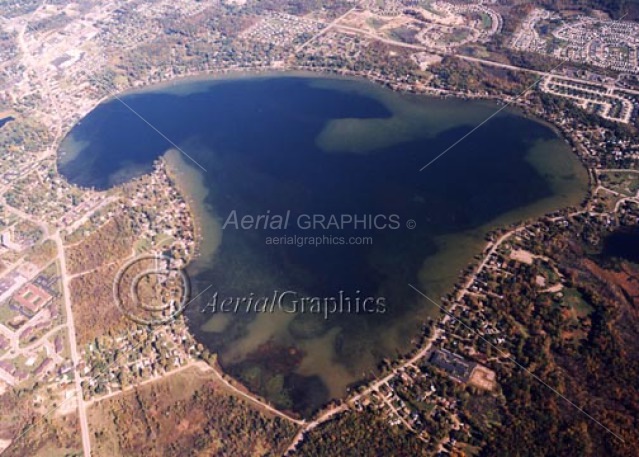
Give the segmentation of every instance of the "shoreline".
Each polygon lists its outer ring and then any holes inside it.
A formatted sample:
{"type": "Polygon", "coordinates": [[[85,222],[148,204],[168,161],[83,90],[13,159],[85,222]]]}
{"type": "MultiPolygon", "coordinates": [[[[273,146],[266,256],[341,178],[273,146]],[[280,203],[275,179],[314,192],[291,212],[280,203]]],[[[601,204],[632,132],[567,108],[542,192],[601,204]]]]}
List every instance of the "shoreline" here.
{"type": "Polygon", "coordinates": [[[182,197],[187,207],[187,211],[193,223],[193,230],[195,243],[192,255],[186,263],[187,267],[199,254],[200,245],[202,241],[201,228],[201,221],[198,212],[193,209],[193,204],[192,199],[188,192],[185,192],[176,174],[176,170],[174,170],[171,164],[162,156],[159,160],[164,164],[164,169],[167,177],[168,177],[170,184],[182,197]]]}
{"type": "MultiPolygon", "coordinates": [[[[513,111],[518,115],[552,129],[555,134],[566,141],[571,147],[586,169],[591,173],[590,166],[576,150],[571,138],[566,135],[559,126],[541,115],[533,112],[529,106],[513,102],[507,103],[496,95],[475,95],[424,86],[409,88],[396,86],[391,81],[375,78],[371,75],[362,75],[349,71],[337,71],[333,69],[317,69],[298,67],[287,67],[277,68],[272,66],[264,67],[231,68],[208,70],[178,76],[170,79],[158,81],[146,81],[135,87],[130,87],[103,97],[91,104],[89,109],[78,111],[79,119],[71,124],[66,128],[67,123],[63,123],[63,132],[53,146],[55,153],[55,165],[59,175],[66,180],[63,174],[59,172],[58,166],[61,161],[60,150],[62,145],[76,126],[80,123],[92,112],[103,104],[118,100],[123,96],[143,94],[155,91],[162,93],[172,93],[171,89],[180,84],[186,84],[204,82],[221,82],[239,79],[264,79],[278,77],[309,78],[341,80],[367,83],[378,89],[386,89],[401,95],[415,96],[421,98],[446,99],[451,98],[466,101],[485,102],[499,106],[508,105],[505,109],[513,111]]],[[[103,189],[98,191],[107,191],[110,189],[103,189]]],[[[83,186],[76,186],[83,189],[83,186]]]]}
{"type": "MultiPolygon", "coordinates": [[[[152,91],[164,88],[170,89],[182,83],[216,81],[221,81],[239,78],[265,78],[281,76],[304,77],[324,77],[328,79],[343,79],[361,82],[365,81],[379,88],[386,87],[368,79],[354,76],[345,77],[338,74],[318,73],[310,71],[298,72],[290,72],[286,70],[268,72],[239,72],[239,76],[234,76],[229,73],[224,73],[213,76],[207,74],[193,75],[170,80],[163,83],[151,83],[140,88],[136,88],[123,92],[125,95],[152,91]]],[[[201,202],[196,202],[187,185],[176,174],[176,170],[167,164],[167,173],[175,187],[187,204],[189,213],[192,217],[196,243],[193,255],[189,260],[186,267],[191,266],[196,258],[201,256],[204,237],[204,224],[202,212],[206,210],[201,202]]],[[[524,108],[517,106],[513,106],[513,111],[517,110],[517,115],[530,119],[552,128],[553,132],[560,138],[570,144],[567,137],[561,133],[555,125],[540,117],[529,112],[524,108]]],[[[538,219],[544,217],[549,214],[567,209],[567,206],[561,206],[538,216],[515,217],[509,225],[515,224],[523,220],[538,219]]],[[[485,231],[487,236],[493,230],[507,229],[500,221],[507,213],[482,226],[482,228],[490,225],[490,229],[485,231]]],[[[419,94],[420,98],[424,97],[443,98],[458,98],[462,100],[478,100],[478,98],[467,97],[441,96],[430,94],[419,94]]],[[[452,287],[446,287],[448,293],[453,293],[460,279],[456,275],[450,279],[452,287]]],[[[480,245],[485,244],[485,240],[476,238],[476,254],[482,254],[480,245]]],[[[575,154],[587,172],[591,171],[579,155],[575,154]]],[[[465,261],[464,266],[469,266],[473,264],[473,257],[470,255],[470,263],[465,261]]],[[[101,101],[94,106],[92,111],[105,101],[101,101]]],[[[591,182],[587,182],[587,191],[591,189],[591,182]]],[[[165,161],[166,152],[159,159],[165,161]]],[[[493,98],[484,99],[494,104],[493,98]]],[[[64,135],[61,145],[71,130],[64,135]]],[[[480,227],[470,231],[475,234],[480,227]]],[[[116,97],[107,97],[106,99],[116,100],[116,97]]],[[[459,236],[459,232],[450,236],[459,236]]],[[[573,150],[567,153],[574,154],[574,147],[573,150]]],[[[362,377],[358,382],[364,381],[362,377]]],[[[110,188],[103,191],[109,192],[110,188]]],[[[542,200],[536,203],[541,204],[542,200]]]]}
{"type": "Polygon", "coordinates": [[[201,177],[200,171],[186,162],[180,152],[174,149],[169,149],[158,159],[164,166],[165,171],[173,187],[187,205],[188,212],[193,222],[194,238],[195,243],[192,258],[184,265],[184,269],[193,268],[194,260],[213,256],[221,240],[217,222],[205,207],[205,200],[208,190],[200,181],[201,177]],[[210,251],[204,250],[205,226],[215,229],[215,233],[209,233],[215,244],[210,251]]]}
{"type": "MultiPolygon", "coordinates": [[[[351,71],[338,71],[334,69],[295,67],[264,67],[257,66],[241,68],[229,68],[206,70],[178,76],[169,79],[156,81],[145,81],[138,85],[123,89],[117,92],[113,92],[89,104],[87,108],[76,112],[78,119],[70,123],[64,120],[61,125],[63,131],[54,145],[56,170],[60,161],[60,148],[75,127],[100,105],[118,100],[124,96],[142,94],[155,91],[169,93],[176,85],[203,82],[222,82],[237,79],[263,79],[288,76],[295,78],[301,78],[310,77],[320,79],[364,82],[380,89],[387,89],[399,94],[438,99],[452,98],[465,101],[483,101],[500,106],[505,102],[496,96],[484,95],[474,95],[423,86],[406,88],[402,83],[394,83],[388,79],[376,78],[371,74],[364,75],[351,71]]],[[[514,103],[507,108],[518,112],[523,116],[539,122],[547,122],[552,128],[557,129],[554,124],[532,113],[528,113],[525,108],[514,103]]]]}

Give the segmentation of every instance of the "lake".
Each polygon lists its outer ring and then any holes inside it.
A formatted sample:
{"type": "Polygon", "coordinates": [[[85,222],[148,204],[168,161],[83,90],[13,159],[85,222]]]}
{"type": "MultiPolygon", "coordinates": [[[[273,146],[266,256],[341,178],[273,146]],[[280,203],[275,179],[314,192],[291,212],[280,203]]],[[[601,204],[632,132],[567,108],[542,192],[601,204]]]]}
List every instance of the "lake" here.
{"type": "Polygon", "coordinates": [[[277,406],[307,414],[330,399],[344,395],[347,387],[371,373],[382,359],[408,349],[427,318],[438,315],[438,308],[420,298],[407,284],[414,284],[435,300],[452,290],[460,272],[485,245],[484,237],[491,229],[582,202],[588,186],[588,174],[566,144],[550,127],[507,108],[424,170],[419,170],[500,108],[494,103],[398,94],[361,80],[285,75],[180,82],[122,96],[125,102],[181,149],[182,153],[116,99],[101,104],[75,127],[63,142],[58,170],[74,184],[105,189],[151,170],[153,161],[163,155],[196,210],[203,237],[200,256],[189,267],[195,293],[212,287],[186,310],[189,326],[197,339],[219,355],[221,366],[252,390],[272,400],[277,406]]]}
{"type": "Polygon", "coordinates": [[[621,228],[609,234],[604,238],[601,256],[605,259],[613,257],[630,261],[630,262],[639,263],[639,228],[633,227],[631,228],[621,228]]]}

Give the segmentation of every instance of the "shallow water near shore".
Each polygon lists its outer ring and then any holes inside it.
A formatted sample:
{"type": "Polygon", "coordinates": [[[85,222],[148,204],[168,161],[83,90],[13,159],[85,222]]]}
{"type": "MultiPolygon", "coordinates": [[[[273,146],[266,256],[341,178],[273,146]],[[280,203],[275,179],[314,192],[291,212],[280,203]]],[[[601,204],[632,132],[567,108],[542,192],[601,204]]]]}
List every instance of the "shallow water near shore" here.
{"type": "Polygon", "coordinates": [[[307,414],[371,372],[382,358],[407,350],[427,317],[437,315],[437,307],[423,302],[407,284],[414,284],[435,300],[451,290],[460,272],[483,247],[485,234],[492,228],[580,203],[587,189],[588,174],[563,140],[550,127],[506,109],[423,171],[418,171],[499,108],[493,103],[401,95],[362,81],[284,76],[192,82],[126,95],[126,101],[191,158],[171,149],[171,145],[117,101],[103,103],[74,128],[62,146],[69,152],[58,161],[61,173],[76,184],[106,188],[151,169],[153,160],[164,155],[196,211],[203,240],[200,257],[189,267],[195,293],[213,287],[186,310],[190,328],[197,338],[218,355],[222,366],[250,388],[282,407],[307,414]],[[319,297],[384,298],[384,310],[336,313],[290,312],[291,294],[284,300],[289,306],[220,313],[221,298],[273,297],[275,293],[294,292],[298,298],[319,297]],[[303,216],[381,215],[397,217],[397,227],[300,227],[298,217],[303,216]],[[268,238],[295,237],[370,239],[372,243],[316,246],[268,243],[268,238]],[[223,227],[233,212],[241,216],[290,216],[289,226],[223,227]],[[217,292],[217,313],[212,311],[217,292]]]}

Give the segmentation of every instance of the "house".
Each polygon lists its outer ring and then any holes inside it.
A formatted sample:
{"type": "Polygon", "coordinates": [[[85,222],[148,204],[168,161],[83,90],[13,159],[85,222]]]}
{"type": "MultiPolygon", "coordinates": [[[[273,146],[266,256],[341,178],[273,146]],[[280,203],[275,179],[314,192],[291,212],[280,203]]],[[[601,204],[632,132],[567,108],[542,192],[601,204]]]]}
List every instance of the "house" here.
{"type": "Polygon", "coordinates": [[[56,336],[56,337],[54,341],[55,351],[58,355],[59,354],[62,352],[63,348],[63,343],[62,338],[60,335],[56,336]]]}
{"type": "Polygon", "coordinates": [[[50,358],[46,358],[33,372],[35,376],[39,376],[44,373],[48,371],[48,370],[51,366],[53,362],[54,361],[50,358]]]}
{"type": "Polygon", "coordinates": [[[0,245],[1,245],[7,249],[15,251],[20,251],[23,247],[23,246],[16,242],[12,241],[12,237],[10,231],[8,230],[0,234],[0,245]]]}

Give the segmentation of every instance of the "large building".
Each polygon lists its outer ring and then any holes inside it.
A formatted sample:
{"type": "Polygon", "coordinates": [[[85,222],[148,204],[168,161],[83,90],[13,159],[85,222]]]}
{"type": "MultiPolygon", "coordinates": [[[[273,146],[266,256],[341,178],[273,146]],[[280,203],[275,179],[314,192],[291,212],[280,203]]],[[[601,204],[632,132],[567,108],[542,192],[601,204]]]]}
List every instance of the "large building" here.
{"type": "Polygon", "coordinates": [[[52,296],[47,292],[41,288],[31,283],[28,283],[13,296],[13,298],[23,310],[32,315],[35,314],[52,300],[52,296]]]}
{"type": "Polygon", "coordinates": [[[471,361],[468,361],[461,356],[444,349],[437,349],[432,354],[429,360],[432,364],[444,370],[451,376],[463,382],[467,382],[470,378],[477,364],[471,361]]]}

